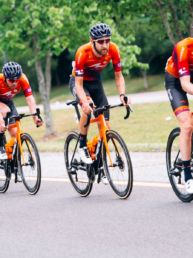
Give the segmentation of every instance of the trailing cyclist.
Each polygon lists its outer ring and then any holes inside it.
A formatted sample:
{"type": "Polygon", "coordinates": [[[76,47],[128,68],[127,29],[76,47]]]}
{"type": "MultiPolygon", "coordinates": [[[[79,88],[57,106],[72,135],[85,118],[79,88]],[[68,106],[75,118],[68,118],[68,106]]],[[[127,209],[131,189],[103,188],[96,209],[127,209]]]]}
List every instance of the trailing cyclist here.
{"type": "Polygon", "coordinates": [[[187,96],[187,93],[193,95],[193,39],[189,37],[182,40],[176,44],[173,50],[172,56],[168,60],[166,67],[165,80],[165,84],[172,108],[175,114],[178,121],[180,127],[179,144],[183,165],[185,181],[185,186],[187,193],[192,194],[193,192],[193,178],[191,172],[191,163],[190,165],[191,157],[191,149],[193,126],[193,117],[191,112],[189,108],[189,104],[187,96]]]}
{"type": "MultiPolygon", "coordinates": [[[[83,45],[76,52],[72,75],[69,82],[72,93],[78,100],[83,112],[79,123],[80,137],[79,153],[81,158],[83,162],[87,164],[91,164],[92,160],[88,151],[87,146],[87,139],[88,127],[85,128],[84,126],[87,120],[87,115],[91,113],[92,110],[90,104],[92,101],[96,107],[104,106],[108,104],[107,98],[104,92],[103,86],[101,80],[100,73],[107,65],[111,60],[114,68],[115,80],[116,84],[120,97],[121,102],[126,106],[125,89],[125,83],[124,78],[122,74],[121,62],[119,50],[116,44],[111,41],[111,29],[107,24],[103,23],[99,23],[91,27],[90,32],[90,42],[83,45]]],[[[105,114],[105,119],[109,127],[109,110],[105,114]]]]}
{"type": "MultiPolygon", "coordinates": [[[[5,118],[8,112],[10,112],[10,116],[17,116],[18,114],[12,98],[22,90],[25,96],[26,101],[29,107],[31,113],[36,113],[36,103],[34,98],[32,92],[29,82],[26,76],[22,71],[21,67],[18,63],[10,61],[4,64],[2,71],[0,74],[0,159],[7,159],[7,155],[5,149],[3,138],[3,134],[6,129],[4,118],[5,118]]],[[[34,116],[33,118],[35,125],[42,126],[42,121],[38,117],[34,116]]],[[[16,133],[13,125],[10,125],[8,129],[11,136],[15,136],[16,133]]]]}

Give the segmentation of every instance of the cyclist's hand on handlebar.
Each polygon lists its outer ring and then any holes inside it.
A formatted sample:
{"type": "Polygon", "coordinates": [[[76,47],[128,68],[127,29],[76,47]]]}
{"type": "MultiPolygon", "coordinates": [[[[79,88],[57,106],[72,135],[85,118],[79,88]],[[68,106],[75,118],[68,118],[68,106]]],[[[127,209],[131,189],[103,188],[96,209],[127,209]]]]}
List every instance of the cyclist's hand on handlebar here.
{"type": "Polygon", "coordinates": [[[39,127],[43,125],[43,121],[39,118],[36,116],[33,117],[34,123],[35,123],[37,127],[39,127]]]}
{"type": "Polygon", "coordinates": [[[91,113],[92,109],[89,102],[87,101],[85,101],[81,103],[82,111],[87,115],[89,115],[91,113]]]}
{"type": "Polygon", "coordinates": [[[127,106],[131,103],[130,98],[129,98],[124,94],[120,94],[120,99],[123,105],[126,106],[127,106]]]}

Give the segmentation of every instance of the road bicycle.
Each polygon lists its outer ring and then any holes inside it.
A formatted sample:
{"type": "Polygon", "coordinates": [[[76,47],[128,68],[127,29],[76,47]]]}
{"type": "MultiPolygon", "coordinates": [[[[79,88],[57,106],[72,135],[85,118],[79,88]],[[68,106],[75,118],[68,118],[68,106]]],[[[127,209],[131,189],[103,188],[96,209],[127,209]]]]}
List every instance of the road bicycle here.
{"type": "MultiPolygon", "coordinates": [[[[79,141],[80,136],[76,131],[71,131],[66,138],[64,146],[64,158],[68,176],[74,188],[81,196],[85,197],[89,195],[92,189],[94,180],[95,181],[100,184],[102,176],[106,176],[111,187],[115,193],[119,198],[124,199],[128,198],[131,193],[133,185],[133,172],[131,159],[126,145],[123,139],[116,131],[108,129],[104,118],[104,112],[110,109],[122,106],[123,104],[116,105],[108,105],[94,109],[93,112],[94,118],[89,117],[85,127],[89,124],[96,123],[100,124],[99,135],[94,136],[91,140],[86,143],[91,157],[94,162],[90,165],[85,164],[80,158],[78,151],[79,141]]],[[[78,102],[75,100],[66,104],[74,106],[78,119],[80,119],[80,113],[78,107],[78,102]]],[[[127,112],[125,119],[129,117],[131,109],[128,105],[126,108],[127,112]]]]}
{"type": "MultiPolygon", "coordinates": [[[[169,178],[172,188],[176,195],[181,201],[186,202],[191,202],[193,199],[193,194],[188,194],[185,189],[184,173],[183,169],[183,165],[181,155],[179,148],[179,141],[180,127],[179,129],[178,127],[173,129],[169,135],[167,143],[166,152],[166,158],[167,170],[169,178]]],[[[192,147],[191,161],[192,171],[193,169],[193,147],[192,147]]],[[[193,146],[193,138],[192,140],[192,146],[193,146]]]]}
{"type": "Polygon", "coordinates": [[[16,116],[9,117],[9,113],[6,119],[6,125],[10,125],[17,129],[16,137],[12,137],[8,143],[6,143],[6,136],[4,133],[4,142],[7,155],[8,159],[4,160],[0,160],[0,193],[5,193],[9,186],[12,174],[16,175],[15,176],[15,183],[20,182],[19,178],[20,178],[27,190],[31,195],[35,195],[38,191],[40,187],[41,181],[41,166],[40,159],[37,147],[34,141],[30,134],[22,132],[21,122],[20,120],[26,117],[33,116],[38,116],[39,119],[42,120],[39,109],[36,109],[36,113],[32,114],[20,114],[16,116]],[[14,124],[10,123],[12,121],[16,122],[14,124]]]}

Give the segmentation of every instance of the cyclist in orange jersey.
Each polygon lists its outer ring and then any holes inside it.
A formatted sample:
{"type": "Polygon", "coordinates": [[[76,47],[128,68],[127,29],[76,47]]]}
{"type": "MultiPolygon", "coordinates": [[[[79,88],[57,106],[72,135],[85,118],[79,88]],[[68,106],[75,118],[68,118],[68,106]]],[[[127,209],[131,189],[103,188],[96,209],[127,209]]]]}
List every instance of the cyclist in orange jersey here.
{"type": "MultiPolygon", "coordinates": [[[[2,71],[2,73],[0,73],[0,159],[7,159],[7,157],[4,146],[3,145],[3,134],[6,129],[6,127],[4,119],[9,111],[11,116],[19,115],[18,114],[12,98],[22,90],[24,94],[31,113],[35,113],[36,111],[36,103],[34,98],[32,92],[29,82],[26,76],[22,71],[22,70],[21,66],[17,63],[12,61],[4,64],[2,71]]],[[[42,121],[34,115],[33,119],[35,124],[39,126],[43,125],[42,124],[42,121]]],[[[16,134],[15,129],[10,127],[8,129],[12,137],[16,134]]],[[[11,122],[14,123],[14,121],[11,122]]]]}
{"type": "Polygon", "coordinates": [[[191,141],[193,129],[193,119],[192,114],[189,108],[189,104],[187,96],[187,93],[193,95],[193,38],[188,37],[184,39],[176,44],[173,50],[172,56],[168,59],[165,70],[165,84],[166,88],[171,104],[171,105],[179,123],[180,128],[179,145],[183,161],[186,191],[191,194],[193,193],[193,178],[191,172],[190,164],[191,154],[191,141]]]}
{"type": "MultiPolygon", "coordinates": [[[[115,80],[116,84],[120,97],[121,102],[126,105],[127,99],[125,95],[125,82],[123,77],[122,72],[119,49],[115,43],[111,42],[111,29],[107,24],[99,23],[90,28],[90,42],[86,44],[81,46],[77,51],[75,57],[74,65],[72,75],[69,82],[71,91],[72,91],[73,95],[77,97],[81,106],[83,112],[80,121],[79,125],[80,131],[80,142],[79,151],[81,159],[84,163],[91,164],[92,160],[86,147],[87,139],[88,127],[85,128],[84,126],[87,120],[87,116],[92,110],[90,105],[91,100],[97,108],[98,107],[108,104],[107,98],[104,91],[100,76],[100,72],[107,66],[111,60],[114,68],[115,80]]],[[[105,118],[109,127],[109,110],[105,114],[105,118]]]]}

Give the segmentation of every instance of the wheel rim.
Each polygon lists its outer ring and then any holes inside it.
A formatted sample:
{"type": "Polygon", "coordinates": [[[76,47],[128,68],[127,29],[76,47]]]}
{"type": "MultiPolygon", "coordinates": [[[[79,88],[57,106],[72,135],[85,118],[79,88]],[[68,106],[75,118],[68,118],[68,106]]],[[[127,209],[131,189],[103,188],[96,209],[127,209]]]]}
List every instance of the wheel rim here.
{"type": "Polygon", "coordinates": [[[167,154],[167,161],[168,175],[173,189],[177,196],[182,199],[188,199],[191,195],[186,192],[185,188],[185,184],[183,167],[181,153],[179,149],[179,130],[174,136],[169,147],[169,151],[167,154]]]}
{"type": "Polygon", "coordinates": [[[126,148],[120,140],[119,138],[114,136],[113,134],[109,133],[107,139],[110,152],[110,158],[111,156],[113,166],[111,166],[111,163],[109,158],[107,154],[105,154],[106,158],[106,165],[107,176],[111,185],[113,189],[119,196],[124,198],[128,196],[131,190],[129,191],[127,190],[132,188],[132,175],[131,170],[132,170],[131,166],[130,159],[126,150],[126,148]]]}
{"type": "Polygon", "coordinates": [[[0,192],[5,192],[7,189],[9,185],[9,179],[6,175],[5,165],[6,167],[5,161],[2,161],[1,159],[0,164],[0,192]]]}
{"type": "Polygon", "coordinates": [[[27,137],[23,137],[22,142],[23,159],[21,154],[21,162],[22,178],[25,185],[28,190],[33,193],[35,191],[39,188],[40,178],[39,175],[40,175],[39,166],[39,161],[37,155],[36,150],[27,137]]]}
{"type": "Polygon", "coordinates": [[[91,186],[91,183],[89,178],[88,177],[87,173],[88,167],[81,161],[80,156],[78,152],[78,147],[77,149],[76,147],[77,143],[78,135],[74,135],[70,137],[69,141],[66,142],[65,147],[65,158],[66,166],[69,178],[76,191],[82,195],[87,194],[88,190],[91,186]],[[74,153],[75,147],[76,149],[76,151],[74,153]]]}

